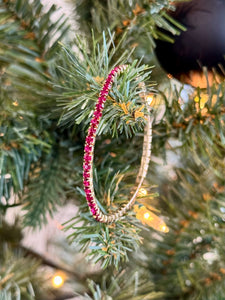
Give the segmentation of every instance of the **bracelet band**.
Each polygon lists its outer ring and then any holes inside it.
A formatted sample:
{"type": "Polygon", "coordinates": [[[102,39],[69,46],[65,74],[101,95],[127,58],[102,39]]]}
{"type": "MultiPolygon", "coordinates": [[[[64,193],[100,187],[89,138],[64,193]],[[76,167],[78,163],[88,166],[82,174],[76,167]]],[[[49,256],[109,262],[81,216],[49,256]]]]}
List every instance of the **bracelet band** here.
{"type": "Polygon", "coordinates": [[[83,164],[83,180],[84,190],[86,195],[86,199],[91,213],[97,222],[98,221],[104,223],[111,223],[116,221],[126,213],[134,204],[139,191],[144,180],[146,176],[150,159],[151,153],[152,131],[152,124],[153,118],[150,117],[150,108],[147,102],[145,103],[147,108],[147,113],[146,117],[147,121],[145,126],[144,133],[143,150],[142,154],[141,163],[136,181],[137,187],[130,200],[127,204],[119,209],[114,213],[105,215],[99,208],[95,196],[93,184],[93,165],[94,149],[97,129],[101,118],[105,102],[113,83],[115,76],[118,75],[127,69],[128,65],[121,65],[114,68],[109,74],[105,82],[98,98],[88,131],[85,142],[83,164]]]}

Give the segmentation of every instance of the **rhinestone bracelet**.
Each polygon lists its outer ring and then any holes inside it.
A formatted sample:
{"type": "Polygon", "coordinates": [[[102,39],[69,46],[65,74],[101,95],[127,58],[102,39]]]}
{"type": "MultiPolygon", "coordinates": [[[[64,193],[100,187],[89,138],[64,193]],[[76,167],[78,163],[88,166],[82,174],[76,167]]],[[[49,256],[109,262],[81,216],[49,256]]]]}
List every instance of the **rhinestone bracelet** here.
{"type": "Polygon", "coordinates": [[[113,83],[115,76],[117,76],[125,70],[127,69],[128,65],[121,65],[114,68],[109,74],[100,92],[90,124],[86,138],[85,142],[83,164],[83,180],[84,190],[86,195],[86,199],[91,213],[97,222],[98,221],[104,223],[111,223],[116,221],[124,215],[134,204],[139,191],[144,180],[146,176],[150,159],[151,153],[152,131],[152,123],[153,119],[150,115],[150,108],[145,98],[145,102],[147,109],[147,115],[145,116],[147,121],[145,126],[144,133],[143,150],[142,154],[141,163],[138,174],[136,180],[137,187],[130,200],[127,204],[119,209],[115,212],[110,214],[104,214],[100,209],[96,200],[93,184],[93,165],[94,149],[97,129],[101,118],[105,102],[113,83]]]}

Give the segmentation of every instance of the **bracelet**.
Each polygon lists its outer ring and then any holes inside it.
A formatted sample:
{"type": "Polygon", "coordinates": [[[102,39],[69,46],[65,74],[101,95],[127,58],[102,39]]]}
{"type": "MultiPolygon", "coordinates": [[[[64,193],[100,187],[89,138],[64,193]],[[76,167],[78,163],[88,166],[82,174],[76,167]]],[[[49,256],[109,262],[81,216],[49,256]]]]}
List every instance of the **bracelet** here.
{"type": "Polygon", "coordinates": [[[150,107],[146,101],[147,112],[146,119],[147,120],[144,131],[143,151],[142,154],[141,163],[138,174],[136,180],[137,187],[130,200],[127,204],[119,209],[115,213],[109,214],[105,214],[100,210],[97,202],[95,196],[93,184],[93,165],[94,149],[97,129],[101,118],[105,102],[113,83],[115,76],[117,76],[125,70],[127,69],[128,65],[121,65],[114,68],[109,74],[100,92],[90,124],[86,138],[85,142],[83,164],[83,180],[84,190],[86,195],[86,199],[91,213],[97,222],[98,221],[104,223],[111,223],[116,221],[124,215],[134,204],[139,191],[144,180],[146,176],[150,159],[151,153],[152,131],[152,124],[153,118],[150,117],[150,107]]]}

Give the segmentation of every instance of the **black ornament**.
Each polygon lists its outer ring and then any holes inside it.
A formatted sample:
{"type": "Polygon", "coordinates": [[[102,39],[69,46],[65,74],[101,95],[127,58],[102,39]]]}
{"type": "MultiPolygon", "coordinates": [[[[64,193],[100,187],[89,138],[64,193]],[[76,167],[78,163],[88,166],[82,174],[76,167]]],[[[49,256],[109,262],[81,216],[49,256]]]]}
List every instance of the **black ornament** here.
{"type": "Polygon", "coordinates": [[[186,27],[186,31],[182,31],[179,36],[171,36],[175,41],[174,43],[164,42],[166,41],[156,40],[156,55],[162,67],[176,78],[184,82],[190,83],[192,75],[196,73],[201,74],[203,66],[206,66],[209,72],[215,70],[224,77],[225,75],[225,62],[224,58],[225,54],[225,0],[194,0],[187,2],[177,3],[175,12],[169,12],[170,15],[186,27]]]}

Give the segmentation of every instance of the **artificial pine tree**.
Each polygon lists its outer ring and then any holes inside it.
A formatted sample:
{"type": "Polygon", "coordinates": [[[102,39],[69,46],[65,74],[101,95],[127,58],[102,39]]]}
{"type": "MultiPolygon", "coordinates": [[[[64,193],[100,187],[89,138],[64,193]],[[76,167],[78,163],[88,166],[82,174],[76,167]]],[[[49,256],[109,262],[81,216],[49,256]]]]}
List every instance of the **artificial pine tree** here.
{"type": "Polygon", "coordinates": [[[170,41],[170,36],[159,29],[162,28],[175,35],[185,28],[170,17],[165,10],[174,9],[173,1],[90,1],[81,0],[73,3],[76,17],[80,26],[76,34],[70,33],[67,19],[62,14],[54,24],[51,19],[56,10],[55,6],[46,12],[39,0],[0,0],[0,70],[1,74],[0,149],[0,300],[21,299],[99,299],[192,299],[213,300],[224,299],[225,258],[224,253],[225,203],[225,89],[224,82],[215,82],[204,89],[196,88],[184,96],[183,85],[171,85],[171,81],[159,67],[154,58],[155,40],[162,38],[170,41]],[[142,155],[143,134],[146,123],[146,114],[153,118],[152,157],[147,175],[136,199],[136,206],[123,217],[108,224],[99,222],[93,218],[88,207],[83,182],[83,160],[85,139],[100,91],[110,71],[118,65],[128,65],[110,87],[98,129],[94,153],[93,179],[96,202],[102,212],[110,214],[127,203],[131,197],[142,155]],[[84,251],[89,261],[83,260],[79,272],[68,265],[61,268],[67,275],[67,280],[70,284],[70,294],[65,295],[50,287],[48,272],[44,265],[60,269],[57,263],[47,261],[21,244],[24,227],[39,228],[47,222],[47,215],[52,214],[70,200],[77,205],[80,211],[63,226],[69,240],[77,249],[66,246],[66,256],[73,252],[74,265],[79,266],[78,252],[84,251]],[[25,215],[13,224],[8,224],[4,216],[15,206],[20,206],[25,215]],[[98,268],[90,273],[89,265],[94,263],[98,268]],[[143,99],[149,101],[150,114],[146,109],[143,99]],[[74,283],[79,284],[77,290],[74,283]]]}

